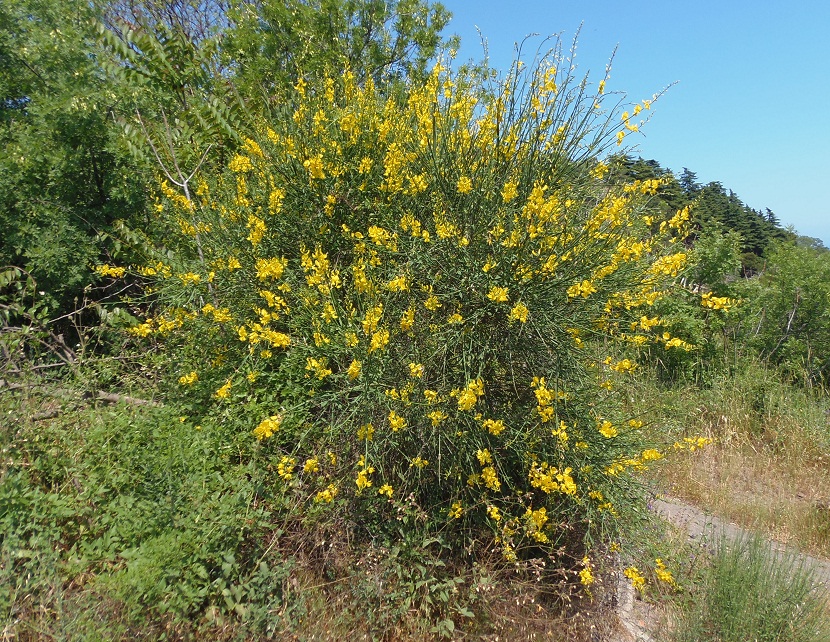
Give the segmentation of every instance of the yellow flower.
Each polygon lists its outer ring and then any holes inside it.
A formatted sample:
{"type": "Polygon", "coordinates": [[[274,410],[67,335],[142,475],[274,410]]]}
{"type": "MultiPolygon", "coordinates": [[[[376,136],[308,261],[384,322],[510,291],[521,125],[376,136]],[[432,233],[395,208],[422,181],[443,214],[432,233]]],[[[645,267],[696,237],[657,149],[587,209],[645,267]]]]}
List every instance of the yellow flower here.
{"type": "Polygon", "coordinates": [[[385,495],[390,498],[392,497],[394,491],[391,485],[387,484],[383,484],[378,490],[379,495],[385,495]]]}
{"type": "Polygon", "coordinates": [[[641,459],[644,461],[651,461],[658,460],[663,458],[663,454],[655,449],[645,449],[641,455],[641,459]]]}
{"type": "Polygon", "coordinates": [[[371,158],[365,157],[361,159],[361,160],[358,166],[358,174],[365,174],[370,172],[372,168],[373,162],[371,158]]]}
{"type": "Polygon", "coordinates": [[[524,517],[526,521],[526,529],[529,535],[538,542],[547,543],[549,540],[543,530],[549,518],[544,507],[534,511],[531,507],[527,509],[524,517]]]}
{"type": "Polygon", "coordinates": [[[475,405],[477,403],[478,397],[484,395],[484,384],[480,378],[469,383],[465,389],[459,392],[457,401],[459,410],[466,411],[471,410],[475,405]]]}
{"type": "Polygon", "coordinates": [[[383,313],[383,304],[379,302],[379,304],[369,309],[366,313],[362,322],[363,332],[368,336],[376,330],[383,313]]]}
{"type": "Polygon", "coordinates": [[[400,326],[402,331],[409,331],[414,325],[414,317],[415,311],[413,308],[409,308],[408,310],[404,312],[400,321],[400,326]]]}
{"type": "Polygon", "coordinates": [[[594,576],[593,576],[589,558],[587,556],[582,559],[583,568],[579,574],[580,578],[580,582],[585,586],[589,586],[594,583],[594,576]]]}
{"type": "Polygon", "coordinates": [[[309,474],[319,472],[319,462],[317,458],[310,458],[305,461],[303,468],[303,472],[309,474]]]}
{"type": "Polygon", "coordinates": [[[247,156],[241,155],[237,155],[229,162],[228,168],[235,173],[242,173],[251,171],[253,167],[251,160],[247,156]]]}
{"type": "Polygon", "coordinates": [[[290,481],[293,477],[293,471],[296,465],[296,459],[288,456],[283,456],[277,466],[277,470],[279,477],[286,481],[290,481]]]}
{"type": "Polygon", "coordinates": [[[425,468],[429,464],[428,460],[422,459],[419,455],[411,460],[410,467],[416,467],[420,469],[425,468]]]}
{"type": "Polygon", "coordinates": [[[402,428],[406,427],[406,420],[398,414],[394,410],[389,412],[388,419],[391,428],[393,432],[397,432],[402,428]]]}
{"type": "Polygon", "coordinates": [[[219,399],[224,399],[228,398],[231,388],[232,384],[230,378],[223,386],[216,390],[214,396],[219,399]]]}
{"type": "Polygon", "coordinates": [[[264,439],[269,438],[276,432],[278,431],[283,420],[283,416],[280,414],[277,415],[273,415],[265,419],[254,429],[253,434],[260,441],[264,439]]]}
{"type": "Polygon", "coordinates": [[[361,361],[353,360],[349,366],[347,370],[348,377],[351,381],[355,379],[360,375],[361,371],[361,361]]]}
{"type": "Polygon", "coordinates": [[[401,275],[389,281],[386,285],[387,289],[394,292],[400,292],[409,290],[409,285],[407,277],[405,275],[401,275]]]}
{"type": "Polygon", "coordinates": [[[425,368],[423,364],[417,363],[409,363],[410,376],[414,378],[420,378],[423,376],[425,368]]]}
{"type": "Polygon", "coordinates": [[[367,424],[360,426],[357,431],[357,438],[360,440],[372,441],[375,430],[371,423],[367,423],[367,424]]]}
{"type": "Polygon", "coordinates": [[[511,322],[515,320],[525,323],[528,319],[529,311],[527,307],[523,303],[519,302],[512,309],[508,318],[511,322]]]}
{"type": "Polygon", "coordinates": [[[356,486],[358,487],[358,491],[361,491],[367,488],[372,486],[372,482],[369,478],[369,475],[374,472],[374,468],[370,466],[359,471],[355,481],[356,486]]]}
{"type": "Polygon", "coordinates": [[[193,283],[194,284],[199,283],[201,279],[200,275],[192,272],[181,274],[178,275],[183,284],[193,283]]]}
{"type": "Polygon", "coordinates": [[[495,302],[508,302],[508,288],[493,286],[487,295],[487,298],[495,302]]]}
{"type": "Polygon", "coordinates": [[[503,420],[486,419],[482,422],[482,426],[489,431],[492,435],[497,436],[504,431],[505,427],[503,420]]]}
{"type": "Polygon", "coordinates": [[[502,517],[499,508],[493,505],[487,507],[487,512],[491,519],[497,522],[501,520],[502,517]]]}
{"type": "Polygon", "coordinates": [[[618,433],[617,429],[613,426],[611,422],[607,420],[603,420],[598,427],[599,432],[606,438],[611,438],[616,437],[618,433]]]}
{"type": "Polygon", "coordinates": [[[337,487],[333,484],[329,484],[327,488],[317,493],[314,499],[315,503],[332,503],[338,492],[337,487]]]}
{"type": "Polygon", "coordinates": [[[433,294],[428,297],[424,304],[425,308],[431,311],[434,311],[441,307],[441,304],[436,296],[433,294]]]}
{"type": "Polygon", "coordinates": [[[327,365],[327,358],[322,358],[318,359],[316,358],[308,357],[306,360],[306,365],[305,370],[309,371],[315,375],[320,380],[324,379],[327,376],[332,374],[332,370],[326,367],[327,365]]]}
{"type": "Polygon", "coordinates": [[[279,279],[282,275],[287,264],[287,260],[284,258],[272,258],[268,259],[258,259],[256,263],[256,274],[258,279],[264,280],[268,278],[279,279]]]}
{"type": "Polygon", "coordinates": [[[116,267],[106,264],[95,267],[95,270],[98,274],[105,277],[109,277],[118,278],[123,277],[126,271],[124,267],[116,267]]]}
{"type": "Polygon", "coordinates": [[[182,385],[193,385],[198,379],[198,375],[196,371],[191,371],[190,373],[179,378],[179,383],[182,385]]]}
{"type": "Polygon", "coordinates": [[[645,584],[645,579],[640,573],[636,567],[632,566],[624,569],[624,575],[631,581],[633,586],[635,590],[642,589],[645,584]]]}
{"type": "Polygon", "coordinates": [[[427,415],[427,419],[429,419],[432,423],[433,428],[437,427],[442,421],[447,418],[447,414],[438,410],[434,410],[427,415]]]}
{"type": "Polygon", "coordinates": [[[461,502],[456,501],[452,505],[448,512],[450,517],[454,519],[460,519],[463,513],[463,507],[461,502]]]}
{"type": "Polygon", "coordinates": [[[574,298],[581,295],[583,298],[587,298],[591,294],[597,291],[593,284],[590,280],[585,280],[580,283],[574,284],[568,288],[567,293],[570,298],[574,298]]]}
{"type": "Polygon", "coordinates": [[[466,176],[462,175],[458,180],[457,184],[457,188],[458,192],[462,194],[466,194],[472,191],[472,182],[470,178],[466,176]]]}
{"type": "Polygon", "coordinates": [[[484,466],[492,463],[492,458],[491,454],[488,449],[478,449],[476,455],[480,465],[484,466]]]}
{"type": "Polygon", "coordinates": [[[389,340],[389,331],[385,329],[381,329],[372,335],[368,352],[371,353],[377,350],[383,349],[387,344],[389,340]]]}
{"type": "Polygon", "coordinates": [[[312,179],[324,179],[325,175],[323,167],[322,155],[318,155],[308,159],[303,162],[303,166],[308,170],[309,174],[312,179]]]}
{"type": "Polygon", "coordinates": [[[678,586],[677,585],[676,581],[671,572],[665,566],[661,558],[656,558],[655,561],[656,565],[655,569],[655,573],[660,580],[674,587],[678,586]]]}
{"type": "Polygon", "coordinates": [[[503,203],[507,203],[513,200],[517,195],[517,189],[518,185],[515,181],[511,181],[504,184],[501,194],[503,199],[503,203]]]}
{"type": "Polygon", "coordinates": [[[481,477],[482,482],[490,489],[496,491],[500,491],[500,481],[495,470],[492,466],[487,466],[482,469],[481,477]]]}

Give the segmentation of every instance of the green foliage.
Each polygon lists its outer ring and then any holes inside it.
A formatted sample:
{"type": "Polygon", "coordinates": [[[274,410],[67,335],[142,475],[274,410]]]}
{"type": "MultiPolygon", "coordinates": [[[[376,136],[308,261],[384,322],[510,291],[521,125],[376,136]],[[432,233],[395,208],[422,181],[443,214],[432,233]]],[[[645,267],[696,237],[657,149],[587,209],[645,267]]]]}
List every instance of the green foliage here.
{"type": "Polygon", "coordinates": [[[17,265],[32,275],[46,295],[51,307],[66,310],[90,280],[89,266],[98,261],[102,251],[101,234],[109,230],[113,219],[134,217],[143,207],[141,184],[124,155],[118,148],[117,131],[107,117],[117,97],[102,79],[94,54],[93,11],[86,2],[3,2],[0,10],[0,147],[0,265],[17,265]]]}
{"type": "MultiPolygon", "coordinates": [[[[538,67],[512,72],[505,81],[489,87],[476,76],[454,75],[437,65],[426,84],[411,86],[404,102],[384,98],[371,81],[360,87],[353,75],[297,88],[281,120],[262,124],[260,141],[248,140],[219,177],[204,173],[192,197],[162,185],[171,260],[141,268],[162,306],[132,332],[162,338],[170,353],[176,378],[192,403],[243,423],[277,464],[273,482],[291,503],[315,519],[355,519],[366,538],[398,537],[388,516],[410,509],[424,515],[428,533],[446,532],[452,551],[492,537],[507,559],[551,553],[563,544],[581,553],[586,542],[615,532],[616,517],[638,496],[632,473],[661,455],[642,439],[641,420],[620,413],[616,389],[636,366],[628,359],[595,358],[593,338],[626,344],[628,325],[660,296],[685,261],[683,252],[663,256],[672,231],[682,226],[683,212],[652,236],[643,215],[658,182],[640,181],[618,188],[603,180],[607,167],[595,160],[615,139],[614,110],[596,111],[607,99],[570,75],[558,49],[538,67]]],[[[639,338],[647,342],[653,331],[645,325],[639,338]]]]}
{"type": "Polygon", "coordinates": [[[734,231],[726,231],[716,222],[701,231],[696,239],[690,259],[690,268],[685,272],[692,286],[707,288],[717,296],[734,296],[730,285],[739,275],[741,266],[740,247],[740,235],[734,231]]]}
{"type": "Polygon", "coordinates": [[[739,250],[740,236],[735,232],[726,232],[715,222],[701,231],[689,255],[682,281],[685,287],[678,288],[655,304],[660,326],[672,336],[682,337],[685,349],[673,349],[670,342],[651,344],[643,353],[643,360],[656,368],[659,377],[665,381],[693,380],[699,383],[710,381],[720,372],[727,370],[734,359],[736,315],[740,315],[741,302],[736,296],[736,279],[741,266],[739,250]]]}
{"type": "Polygon", "coordinates": [[[830,372],[830,326],[827,321],[830,308],[830,255],[826,252],[788,243],[778,245],[768,258],[767,268],[759,278],[746,282],[741,296],[747,299],[744,328],[747,343],[756,349],[762,358],[783,367],[790,377],[808,384],[823,383],[830,372]]]}
{"type": "Polygon", "coordinates": [[[342,69],[350,69],[360,81],[370,78],[381,88],[391,81],[425,76],[426,64],[449,44],[440,36],[451,16],[441,4],[418,0],[294,0],[286,1],[267,0],[256,4],[242,1],[234,2],[230,14],[235,25],[226,34],[229,43],[224,48],[227,63],[236,71],[239,89],[250,101],[260,97],[271,107],[299,77],[317,81],[342,69]]]}
{"type": "Polygon", "coordinates": [[[290,571],[292,562],[268,554],[266,538],[280,536],[269,520],[261,474],[253,462],[244,463],[230,450],[226,430],[216,425],[197,425],[166,410],[135,412],[122,408],[112,411],[92,410],[75,416],[80,425],[13,423],[3,437],[4,460],[0,485],[0,508],[2,573],[7,579],[0,594],[0,610],[11,619],[49,598],[50,573],[64,578],[95,577],[95,590],[139,619],[151,608],[160,617],[187,618],[211,609],[255,622],[267,630],[267,613],[277,607],[284,608],[280,584],[290,571]]]}
{"type": "Polygon", "coordinates": [[[746,536],[733,542],[724,537],[718,542],[718,548],[709,568],[705,570],[702,585],[693,594],[678,624],[674,638],[677,642],[716,639],[725,642],[737,642],[751,639],[760,642],[808,642],[830,640],[830,634],[824,614],[824,601],[813,572],[792,553],[774,551],[766,541],[757,536],[746,536]]]}

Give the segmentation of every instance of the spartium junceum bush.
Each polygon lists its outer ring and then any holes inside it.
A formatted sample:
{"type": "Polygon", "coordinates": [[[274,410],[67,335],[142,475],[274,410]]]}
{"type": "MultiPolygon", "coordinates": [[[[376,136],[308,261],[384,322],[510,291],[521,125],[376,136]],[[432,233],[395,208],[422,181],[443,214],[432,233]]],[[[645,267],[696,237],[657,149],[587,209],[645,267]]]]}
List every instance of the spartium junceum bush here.
{"type": "Polygon", "coordinates": [[[436,65],[427,83],[387,97],[369,82],[359,86],[348,72],[315,88],[299,81],[283,116],[263,125],[259,140],[248,140],[221,175],[198,179],[190,199],[168,183],[162,186],[156,210],[170,223],[170,260],[140,269],[149,278],[158,311],[132,332],[163,336],[177,365],[175,377],[182,391],[240,422],[259,456],[273,462],[273,480],[307,516],[344,516],[376,535],[410,509],[454,547],[488,539],[510,560],[550,553],[560,545],[614,535],[616,519],[635,497],[633,475],[661,454],[644,442],[641,417],[621,415],[617,394],[636,365],[622,356],[655,336],[649,308],[682,268],[685,256],[672,241],[686,214],[659,225],[645,214],[656,180],[615,187],[606,181],[605,157],[624,139],[648,101],[624,115],[603,106],[611,96],[572,76],[567,64],[554,53],[535,67],[517,65],[505,80],[491,81],[436,65]]]}

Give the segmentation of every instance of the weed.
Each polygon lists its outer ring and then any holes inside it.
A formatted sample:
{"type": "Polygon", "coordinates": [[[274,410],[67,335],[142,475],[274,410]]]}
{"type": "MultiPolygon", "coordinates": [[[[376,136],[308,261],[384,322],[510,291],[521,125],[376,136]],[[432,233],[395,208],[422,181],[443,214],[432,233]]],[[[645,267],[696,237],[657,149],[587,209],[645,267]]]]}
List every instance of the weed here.
{"type": "Polygon", "coordinates": [[[817,589],[815,579],[803,560],[791,554],[776,551],[760,536],[748,536],[729,543],[725,538],[720,541],[709,568],[704,572],[702,582],[684,606],[677,624],[674,639],[678,642],[716,639],[722,642],[738,642],[749,640],[760,642],[820,642],[830,640],[830,630],[826,617],[825,595],[817,589]]]}

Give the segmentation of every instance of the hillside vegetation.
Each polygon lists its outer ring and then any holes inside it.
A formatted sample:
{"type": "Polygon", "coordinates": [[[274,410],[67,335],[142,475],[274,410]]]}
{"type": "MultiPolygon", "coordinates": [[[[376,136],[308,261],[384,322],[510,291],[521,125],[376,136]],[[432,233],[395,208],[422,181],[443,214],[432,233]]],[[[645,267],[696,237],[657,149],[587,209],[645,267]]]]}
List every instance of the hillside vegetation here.
{"type": "MultiPolygon", "coordinates": [[[[608,86],[608,76],[578,75],[562,42],[554,39],[504,73],[453,58],[454,41],[441,35],[449,16],[440,5],[423,2],[0,2],[0,137],[5,150],[0,165],[0,408],[5,419],[0,437],[0,608],[6,637],[20,639],[407,639],[558,636],[578,640],[613,629],[616,574],[622,573],[643,598],[669,605],[709,590],[685,544],[670,545],[646,507],[653,492],[672,492],[822,555],[829,550],[821,487],[830,442],[824,393],[830,371],[830,254],[819,243],[782,228],[773,212],[755,212],[718,183],[699,185],[693,172],[675,173],[626,153],[659,97],[632,102],[608,86]],[[733,493],[737,469],[749,488],[779,488],[780,513],[762,514],[770,494],[733,493]]],[[[820,596],[815,607],[780,611],[806,639],[821,639],[820,596]]]]}

